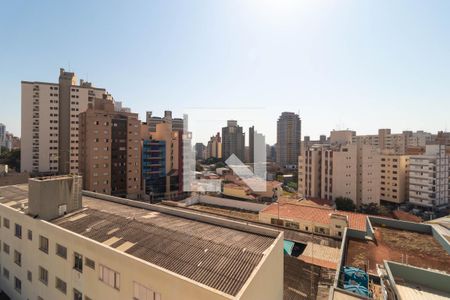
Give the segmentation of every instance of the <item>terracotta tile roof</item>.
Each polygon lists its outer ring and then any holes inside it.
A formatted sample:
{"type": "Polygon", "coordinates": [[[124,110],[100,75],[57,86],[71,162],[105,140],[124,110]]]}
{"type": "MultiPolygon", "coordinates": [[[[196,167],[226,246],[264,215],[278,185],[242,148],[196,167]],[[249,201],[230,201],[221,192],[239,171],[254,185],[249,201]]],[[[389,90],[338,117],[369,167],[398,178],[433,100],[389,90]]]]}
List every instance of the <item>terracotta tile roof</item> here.
{"type": "Polygon", "coordinates": [[[260,213],[277,216],[279,211],[280,217],[286,219],[299,219],[314,222],[320,224],[329,225],[331,214],[343,215],[348,217],[349,223],[349,228],[362,231],[366,231],[366,218],[368,215],[358,213],[343,211],[334,210],[329,208],[308,206],[285,202],[280,204],[274,203],[263,209],[260,213]]]}
{"type": "Polygon", "coordinates": [[[396,219],[404,221],[416,222],[421,223],[422,221],[422,219],[421,218],[409,213],[403,211],[397,210],[393,212],[393,215],[395,218],[396,219]]]}

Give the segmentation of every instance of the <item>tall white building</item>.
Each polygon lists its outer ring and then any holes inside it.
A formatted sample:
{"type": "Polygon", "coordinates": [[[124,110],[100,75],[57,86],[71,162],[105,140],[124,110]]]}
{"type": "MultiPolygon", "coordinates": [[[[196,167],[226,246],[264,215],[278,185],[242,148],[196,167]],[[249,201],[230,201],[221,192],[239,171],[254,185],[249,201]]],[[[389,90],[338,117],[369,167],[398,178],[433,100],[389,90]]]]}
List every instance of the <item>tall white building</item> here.
{"type": "Polygon", "coordinates": [[[444,208],[449,204],[449,156],[446,152],[445,145],[427,145],[425,154],[423,155],[411,156],[409,162],[409,201],[416,205],[434,209],[432,210],[444,208]]]}
{"type": "Polygon", "coordinates": [[[26,171],[34,173],[78,173],[79,163],[78,153],[79,149],[78,141],[79,113],[85,111],[94,98],[100,98],[106,93],[105,89],[93,87],[91,83],[81,80],[77,85],[77,79],[74,73],[60,69],[59,83],[21,81],[22,104],[21,117],[21,171],[26,171]]]}

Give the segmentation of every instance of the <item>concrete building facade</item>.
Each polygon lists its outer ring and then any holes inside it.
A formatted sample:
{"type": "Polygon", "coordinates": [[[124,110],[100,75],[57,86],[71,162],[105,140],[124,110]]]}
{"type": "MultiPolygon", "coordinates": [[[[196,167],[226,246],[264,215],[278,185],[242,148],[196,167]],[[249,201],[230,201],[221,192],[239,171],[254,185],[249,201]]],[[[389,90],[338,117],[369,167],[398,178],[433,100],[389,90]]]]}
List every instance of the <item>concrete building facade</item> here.
{"type": "Polygon", "coordinates": [[[334,200],[339,197],[344,197],[352,199],[356,205],[372,203],[379,203],[380,185],[380,152],[376,147],[369,145],[352,143],[353,131],[332,131],[330,137],[330,142],[327,144],[317,144],[303,150],[302,154],[299,158],[299,169],[298,190],[301,196],[309,198],[320,198],[330,200],[334,200]]]}
{"type": "Polygon", "coordinates": [[[183,191],[183,171],[184,167],[183,150],[183,133],[179,129],[173,130],[171,122],[163,122],[155,125],[155,131],[151,131],[151,127],[146,124],[141,124],[142,154],[143,152],[142,162],[143,166],[142,173],[143,182],[145,193],[149,196],[151,200],[172,199],[182,195],[183,191]]]}
{"type": "Polygon", "coordinates": [[[22,81],[21,86],[21,172],[26,171],[32,173],[46,173],[57,174],[78,173],[79,167],[79,113],[85,111],[94,98],[100,98],[106,93],[105,89],[93,87],[91,83],[81,80],[77,85],[77,79],[74,73],[60,69],[59,83],[36,82],[22,81]]]}
{"type": "Polygon", "coordinates": [[[114,100],[105,94],[103,98],[95,98],[93,103],[90,103],[87,110],[79,115],[80,125],[79,135],[80,159],[80,172],[83,176],[83,185],[86,190],[122,197],[127,197],[135,199],[141,194],[141,158],[140,135],[140,122],[137,114],[115,110],[114,100]]]}
{"type": "Polygon", "coordinates": [[[242,127],[238,125],[237,121],[233,120],[227,120],[227,126],[222,128],[222,158],[226,161],[232,154],[236,155],[243,163],[245,160],[245,134],[242,127]]]}
{"type": "Polygon", "coordinates": [[[374,135],[356,135],[352,138],[354,143],[365,144],[376,146],[381,150],[389,150],[396,154],[406,154],[409,148],[424,147],[428,144],[435,142],[435,137],[430,133],[422,131],[413,132],[411,131],[404,131],[400,133],[395,134],[391,132],[391,129],[379,129],[378,134],[374,135]]]}
{"type": "Polygon", "coordinates": [[[279,118],[277,122],[277,127],[276,162],[282,167],[297,167],[298,163],[298,157],[301,152],[301,121],[299,115],[292,112],[283,112],[279,118]]]}
{"type": "Polygon", "coordinates": [[[434,210],[445,209],[449,203],[449,190],[450,186],[449,175],[449,156],[446,152],[446,145],[427,145],[425,154],[423,155],[411,156],[409,160],[409,200],[412,204],[434,210]]]}
{"type": "Polygon", "coordinates": [[[173,118],[172,113],[172,111],[164,111],[164,117],[153,116],[152,112],[148,111],[147,113],[146,111],[146,124],[148,125],[150,133],[151,132],[155,132],[156,130],[156,126],[157,124],[166,123],[170,123],[173,131],[179,131],[183,132],[184,124],[184,120],[181,118],[173,118]]]}
{"type": "Polygon", "coordinates": [[[408,199],[408,170],[409,156],[403,155],[387,154],[385,153],[381,155],[381,170],[380,193],[380,200],[386,202],[398,204],[406,202],[408,199]]]}
{"type": "Polygon", "coordinates": [[[219,132],[218,131],[216,135],[211,137],[207,144],[206,149],[206,158],[215,158],[219,159],[222,158],[222,140],[219,132]]]}

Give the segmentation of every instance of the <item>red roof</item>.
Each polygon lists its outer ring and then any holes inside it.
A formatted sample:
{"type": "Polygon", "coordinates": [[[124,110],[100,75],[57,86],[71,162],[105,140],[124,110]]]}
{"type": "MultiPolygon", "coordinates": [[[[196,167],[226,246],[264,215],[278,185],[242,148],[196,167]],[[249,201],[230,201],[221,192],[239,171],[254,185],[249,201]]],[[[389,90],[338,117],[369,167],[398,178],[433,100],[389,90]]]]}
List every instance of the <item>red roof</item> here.
{"type": "Polygon", "coordinates": [[[349,224],[349,228],[361,231],[366,231],[366,219],[368,215],[358,213],[335,210],[330,208],[309,206],[292,203],[285,203],[287,202],[278,204],[276,203],[270,205],[263,209],[260,213],[264,213],[277,216],[279,211],[280,218],[289,219],[299,219],[327,225],[331,223],[330,220],[331,214],[343,215],[348,217],[349,224]]]}
{"type": "Polygon", "coordinates": [[[421,218],[409,213],[403,211],[397,210],[392,212],[394,213],[393,214],[396,219],[404,221],[416,222],[418,223],[422,222],[422,220],[421,218]]]}

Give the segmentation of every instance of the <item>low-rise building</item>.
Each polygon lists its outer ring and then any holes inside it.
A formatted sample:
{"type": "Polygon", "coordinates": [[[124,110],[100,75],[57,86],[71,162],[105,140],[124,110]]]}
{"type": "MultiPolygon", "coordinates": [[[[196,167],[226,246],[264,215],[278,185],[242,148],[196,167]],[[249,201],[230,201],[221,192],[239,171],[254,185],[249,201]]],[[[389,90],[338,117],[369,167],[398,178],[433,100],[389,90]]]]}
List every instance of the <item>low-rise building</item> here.
{"type": "Polygon", "coordinates": [[[366,220],[367,225],[364,233],[347,227],[345,231],[341,249],[341,255],[335,277],[334,284],[330,291],[330,299],[338,300],[345,299],[448,299],[450,295],[450,289],[448,285],[450,281],[450,245],[447,239],[431,225],[389,219],[372,216],[368,216],[366,220]]]}
{"type": "Polygon", "coordinates": [[[322,207],[303,205],[291,202],[277,202],[268,206],[259,212],[259,220],[265,223],[277,225],[292,229],[340,238],[342,238],[344,230],[347,227],[360,231],[365,231],[365,222],[367,215],[357,213],[342,211],[338,211],[328,207],[322,207]]]}
{"type": "Polygon", "coordinates": [[[0,187],[0,227],[2,250],[0,254],[1,273],[0,280],[1,290],[13,299],[157,299],[268,299],[281,300],[283,296],[283,233],[277,231],[243,223],[167,207],[154,205],[92,192],[81,192],[80,176],[65,176],[53,178],[33,178],[28,185],[0,187]]]}

